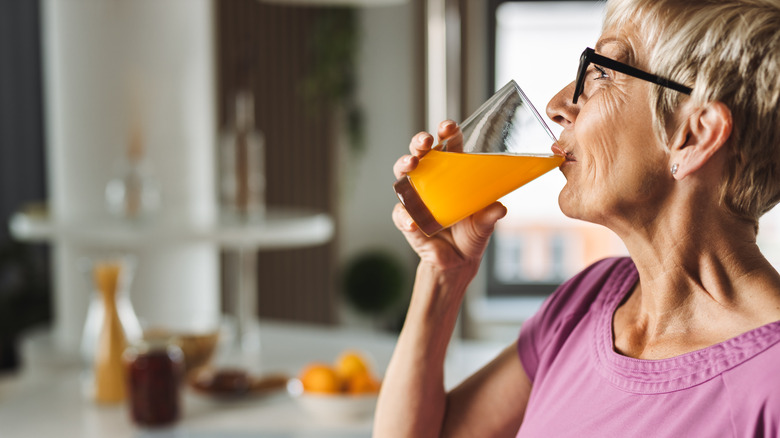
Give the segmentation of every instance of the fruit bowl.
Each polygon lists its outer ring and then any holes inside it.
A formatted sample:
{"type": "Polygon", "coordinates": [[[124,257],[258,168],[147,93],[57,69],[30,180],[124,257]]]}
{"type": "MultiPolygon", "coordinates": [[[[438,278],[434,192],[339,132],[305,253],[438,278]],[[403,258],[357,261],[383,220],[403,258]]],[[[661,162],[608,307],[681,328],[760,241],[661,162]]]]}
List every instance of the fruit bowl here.
{"type": "Polygon", "coordinates": [[[303,410],[314,417],[325,420],[353,421],[368,418],[373,415],[377,400],[377,393],[353,394],[346,394],[336,393],[332,394],[311,392],[304,391],[303,385],[299,379],[290,379],[287,385],[288,392],[296,401],[303,410]]]}
{"type": "Polygon", "coordinates": [[[297,379],[288,380],[287,389],[304,410],[315,417],[328,420],[352,420],[369,417],[374,413],[381,382],[373,372],[373,362],[367,353],[354,350],[346,350],[341,353],[333,363],[310,361],[300,372],[297,379]]]}

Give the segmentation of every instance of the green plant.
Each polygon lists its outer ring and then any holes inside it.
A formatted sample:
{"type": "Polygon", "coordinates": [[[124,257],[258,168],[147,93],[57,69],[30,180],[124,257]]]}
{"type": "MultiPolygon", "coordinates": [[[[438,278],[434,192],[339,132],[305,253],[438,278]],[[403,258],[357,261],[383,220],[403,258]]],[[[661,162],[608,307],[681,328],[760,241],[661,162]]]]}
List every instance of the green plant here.
{"type": "Polygon", "coordinates": [[[343,277],[343,289],[348,303],[361,312],[375,316],[385,314],[394,309],[402,301],[406,274],[403,266],[397,258],[382,250],[372,250],[361,254],[352,259],[346,266],[343,277]]]}
{"type": "Polygon", "coordinates": [[[359,36],[355,8],[327,8],[320,12],[309,38],[308,48],[312,61],[307,74],[301,84],[301,92],[308,101],[322,101],[341,107],[346,113],[346,121],[351,148],[355,152],[361,152],[364,147],[364,133],[363,112],[355,97],[357,77],[356,65],[359,46],[359,36]]]}

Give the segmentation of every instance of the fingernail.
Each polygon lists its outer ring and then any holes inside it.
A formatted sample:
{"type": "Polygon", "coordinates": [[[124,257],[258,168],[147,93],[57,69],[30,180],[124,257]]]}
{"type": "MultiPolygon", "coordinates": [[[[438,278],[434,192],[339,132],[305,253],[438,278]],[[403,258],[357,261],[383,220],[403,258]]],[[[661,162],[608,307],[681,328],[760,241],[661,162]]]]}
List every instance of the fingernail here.
{"type": "Polygon", "coordinates": [[[408,219],[406,222],[406,227],[409,231],[410,230],[412,229],[414,225],[414,221],[412,219],[408,219]]]}
{"type": "Polygon", "coordinates": [[[409,164],[412,162],[412,158],[414,158],[410,155],[411,156],[406,156],[404,159],[404,163],[409,164]]]}

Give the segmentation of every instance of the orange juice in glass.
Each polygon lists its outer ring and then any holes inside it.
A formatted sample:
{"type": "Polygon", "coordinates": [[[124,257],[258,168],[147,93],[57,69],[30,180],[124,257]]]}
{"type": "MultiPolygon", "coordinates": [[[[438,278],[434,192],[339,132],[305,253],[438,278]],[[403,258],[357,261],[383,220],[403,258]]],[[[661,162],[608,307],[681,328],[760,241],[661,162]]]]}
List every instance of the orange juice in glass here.
{"type": "Polygon", "coordinates": [[[523,92],[514,81],[510,81],[460,126],[462,135],[444,140],[421,159],[417,168],[394,183],[394,190],[407,211],[423,233],[431,236],[472,214],[525,184],[560,165],[565,157],[552,154],[551,147],[557,140],[523,92]]]}

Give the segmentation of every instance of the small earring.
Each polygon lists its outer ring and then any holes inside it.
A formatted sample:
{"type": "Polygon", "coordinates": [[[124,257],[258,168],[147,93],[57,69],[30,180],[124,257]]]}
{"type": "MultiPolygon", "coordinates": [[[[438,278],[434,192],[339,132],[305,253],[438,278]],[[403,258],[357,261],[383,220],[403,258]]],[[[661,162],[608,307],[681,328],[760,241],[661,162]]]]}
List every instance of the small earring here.
{"type": "Polygon", "coordinates": [[[674,163],[671,167],[671,174],[674,175],[677,173],[679,167],[677,163],[674,163]]]}

